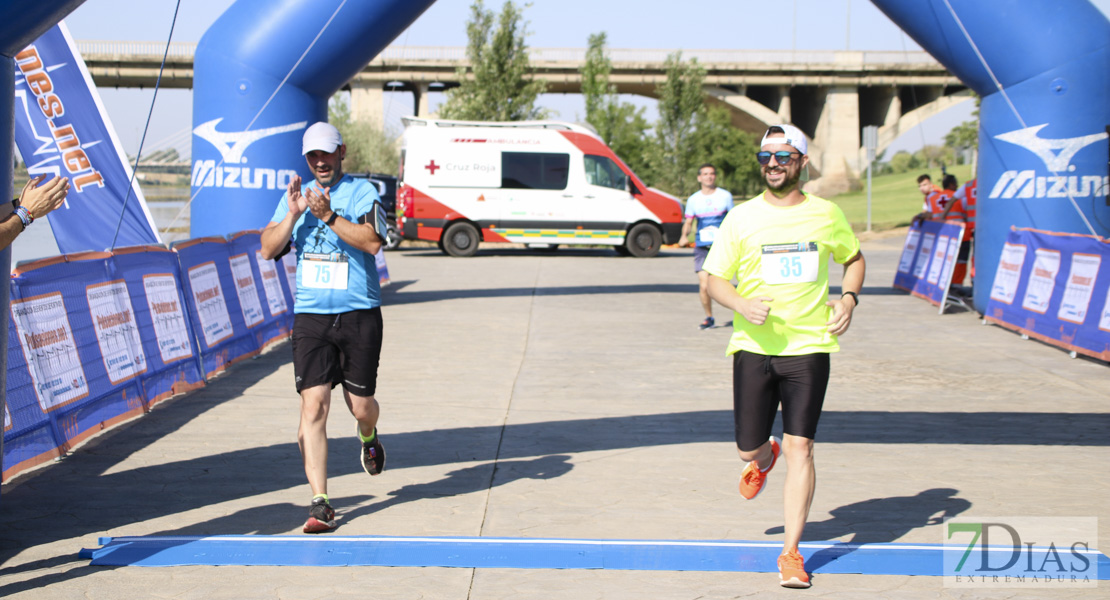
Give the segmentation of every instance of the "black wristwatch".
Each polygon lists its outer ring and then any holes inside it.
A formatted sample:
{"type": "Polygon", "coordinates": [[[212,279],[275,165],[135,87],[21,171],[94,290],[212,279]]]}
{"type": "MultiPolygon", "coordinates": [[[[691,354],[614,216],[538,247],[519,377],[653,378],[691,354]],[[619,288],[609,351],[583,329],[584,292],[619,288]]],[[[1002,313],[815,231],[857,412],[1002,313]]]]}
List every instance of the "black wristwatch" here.
{"type": "Polygon", "coordinates": [[[333,211],[333,213],[325,223],[327,226],[331,227],[334,223],[338,217],[338,213],[333,211]]]}
{"type": "Polygon", "coordinates": [[[842,294],[842,298],[847,295],[848,295],[852,296],[855,302],[855,306],[859,306],[859,298],[857,293],[852,291],[844,291],[842,294]]]}

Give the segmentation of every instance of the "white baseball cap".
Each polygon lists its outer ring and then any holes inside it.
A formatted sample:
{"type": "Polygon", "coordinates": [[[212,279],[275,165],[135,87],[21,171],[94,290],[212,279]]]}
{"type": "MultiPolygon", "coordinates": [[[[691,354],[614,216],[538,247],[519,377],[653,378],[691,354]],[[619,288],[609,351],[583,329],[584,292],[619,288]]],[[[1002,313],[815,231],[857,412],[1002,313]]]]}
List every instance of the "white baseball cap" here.
{"type": "Polygon", "coordinates": [[[807,141],[805,136],[799,128],[788,124],[780,124],[771,126],[762,139],[760,146],[764,146],[768,144],[786,144],[792,146],[802,154],[807,154],[807,141]],[[780,128],[784,133],[784,138],[779,137],[779,133],[769,131],[773,128],[780,128]]]}
{"type": "Polygon", "coordinates": [[[325,122],[317,122],[308,128],[304,133],[302,147],[302,154],[307,155],[310,151],[319,150],[329,153],[334,152],[343,142],[340,132],[333,126],[325,122]]]}

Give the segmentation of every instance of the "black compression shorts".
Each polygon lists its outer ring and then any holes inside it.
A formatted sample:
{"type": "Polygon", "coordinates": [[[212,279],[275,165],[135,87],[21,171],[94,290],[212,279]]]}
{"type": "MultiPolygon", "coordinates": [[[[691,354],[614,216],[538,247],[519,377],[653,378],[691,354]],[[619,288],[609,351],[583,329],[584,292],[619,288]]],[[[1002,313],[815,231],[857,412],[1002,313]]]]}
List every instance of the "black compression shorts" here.
{"type": "Polygon", "coordinates": [[[755,451],[770,438],[778,406],[782,404],[784,433],[814,440],[826,390],[830,371],[830,358],[828,352],[796,356],[768,356],[742,351],[733,354],[734,363],[733,380],[735,435],[737,446],[743,451],[755,451]]]}
{"type": "Polygon", "coordinates": [[[382,319],[380,307],[337,314],[295,314],[292,336],[292,344],[297,391],[320,385],[329,384],[333,388],[341,382],[347,391],[354,395],[365,397],[374,396],[376,389],[376,379],[382,342],[382,319]]]}

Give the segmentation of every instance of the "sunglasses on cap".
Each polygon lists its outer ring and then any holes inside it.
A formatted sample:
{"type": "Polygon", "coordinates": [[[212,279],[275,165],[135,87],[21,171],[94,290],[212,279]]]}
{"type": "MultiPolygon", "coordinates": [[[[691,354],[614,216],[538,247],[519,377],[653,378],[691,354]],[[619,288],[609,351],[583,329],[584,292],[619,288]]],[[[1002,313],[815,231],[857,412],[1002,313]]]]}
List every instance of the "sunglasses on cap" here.
{"type": "Polygon", "coordinates": [[[755,155],[760,165],[768,165],[773,155],[777,163],[782,166],[787,166],[793,161],[795,156],[801,156],[801,154],[797,152],[781,151],[776,152],[760,151],[755,155]]]}

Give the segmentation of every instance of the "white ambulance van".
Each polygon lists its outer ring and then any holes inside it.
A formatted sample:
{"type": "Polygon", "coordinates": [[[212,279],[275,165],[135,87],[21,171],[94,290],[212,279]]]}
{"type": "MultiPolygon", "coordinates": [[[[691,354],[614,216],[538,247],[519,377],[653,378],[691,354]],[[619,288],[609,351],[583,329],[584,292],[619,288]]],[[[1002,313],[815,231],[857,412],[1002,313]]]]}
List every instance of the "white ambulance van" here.
{"type": "Polygon", "coordinates": [[[547,121],[517,122],[469,122],[405,118],[401,157],[401,185],[398,202],[399,222],[404,239],[437,242],[442,251],[451,256],[473,256],[481,241],[557,245],[611,245],[621,254],[643,257],[655,256],[663,243],[677,243],[682,228],[682,205],[676,197],[648,187],[589,128],[567,123],[547,121]]]}

